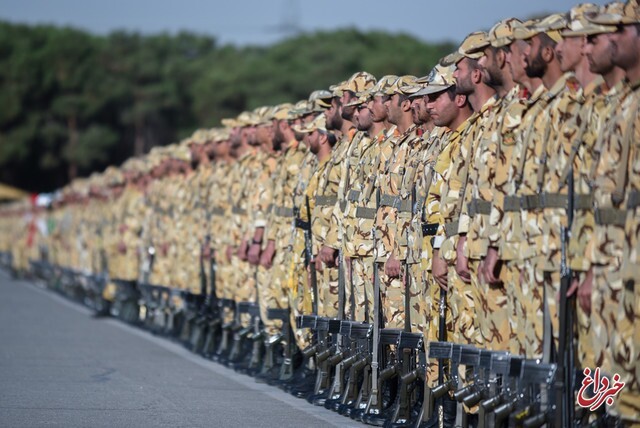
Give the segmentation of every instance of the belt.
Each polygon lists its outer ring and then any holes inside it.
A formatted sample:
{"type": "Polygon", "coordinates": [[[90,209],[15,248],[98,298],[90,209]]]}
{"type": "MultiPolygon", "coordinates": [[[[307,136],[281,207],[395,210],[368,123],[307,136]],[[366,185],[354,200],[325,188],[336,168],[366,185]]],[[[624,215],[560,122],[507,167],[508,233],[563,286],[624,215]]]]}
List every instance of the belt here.
{"type": "Polygon", "coordinates": [[[559,208],[568,209],[568,196],[566,195],[555,193],[541,193],[543,194],[526,195],[521,198],[522,210],[531,210],[545,208],[559,208]]]}
{"type": "Polygon", "coordinates": [[[412,207],[411,200],[404,200],[399,196],[385,194],[380,196],[380,206],[387,206],[395,208],[400,212],[412,212],[412,207]]]}
{"type": "Polygon", "coordinates": [[[574,198],[574,209],[579,210],[590,210],[593,206],[593,197],[590,193],[585,195],[575,195],[574,198]]]}
{"type": "Polygon", "coordinates": [[[215,207],[211,209],[211,214],[217,216],[223,216],[225,213],[225,209],[221,207],[215,207]]]}
{"type": "Polygon", "coordinates": [[[422,223],[422,230],[423,236],[432,236],[436,235],[439,225],[438,223],[422,223]]]}
{"type": "Polygon", "coordinates": [[[361,192],[357,190],[350,190],[347,198],[350,202],[354,202],[358,201],[360,196],[361,192]]]}
{"type": "Polygon", "coordinates": [[[338,196],[334,195],[327,196],[321,195],[315,197],[315,202],[317,206],[329,206],[334,205],[337,201],[337,197],[338,196]]]}
{"type": "Polygon", "coordinates": [[[624,226],[626,219],[626,211],[610,208],[606,209],[596,209],[594,213],[596,223],[600,225],[611,225],[624,226]]]}
{"type": "Polygon", "coordinates": [[[634,191],[631,191],[628,199],[627,208],[630,209],[634,209],[640,206],[640,191],[636,190],[632,190],[634,191]]]}
{"type": "Polygon", "coordinates": [[[477,198],[473,198],[467,206],[468,208],[469,216],[473,217],[477,214],[490,215],[491,211],[491,202],[483,200],[477,198]]]}
{"type": "Polygon", "coordinates": [[[361,207],[357,207],[356,210],[356,216],[357,218],[370,219],[374,219],[376,218],[377,210],[374,208],[361,207]]]}
{"type": "Polygon", "coordinates": [[[275,207],[275,214],[280,217],[294,217],[294,210],[295,209],[282,206],[278,206],[280,207],[275,207]]]}
{"type": "Polygon", "coordinates": [[[447,238],[458,235],[459,220],[457,220],[444,224],[444,228],[447,238]]]}
{"type": "Polygon", "coordinates": [[[507,212],[519,212],[521,209],[521,198],[516,196],[505,196],[504,201],[504,211],[507,212]]]}
{"type": "Polygon", "coordinates": [[[237,206],[233,206],[235,207],[232,207],[232,213],[235,214],[242,215],[246,215],[247,213],[246,209],[241,208],[237,206]]]}

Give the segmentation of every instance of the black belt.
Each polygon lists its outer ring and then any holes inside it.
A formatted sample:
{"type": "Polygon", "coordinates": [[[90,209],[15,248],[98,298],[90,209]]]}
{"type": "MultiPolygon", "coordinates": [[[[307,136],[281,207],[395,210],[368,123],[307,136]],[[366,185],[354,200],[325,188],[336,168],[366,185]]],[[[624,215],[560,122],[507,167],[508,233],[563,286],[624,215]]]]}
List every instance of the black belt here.
{"type": "Polygon", "coordinates": [[[491,202],[475,198],[467,205],[468,209],[469,216],[473,217],[477,214],[490,215],[491,211],[491,202]]]}
{"type": "Polygon", "coordinates": [[[575,195],[574,198],[574,209],[579,210],[588,210],[592,209],[593,205],[593,196],[590,194],[586,195],[575,195]]]}
{"type": "Polygon", "coordinates": [[[225,213],[225,209],[221,207],[215,207],[211,209],[211,214],[215,216],[223,216],[225,213]]]}
{"type": "Polygon", "coordinates": [[[357,218],[370,219],[374,219],[376,218],[377,210],[374,208],[361,207],[357,207],[356,210],[356,216],[357,218]]]}
{"type": "Polygon", "coordinates": [[[432,236],[436,235],[437,231],[438,231],[439,225],[438,223],[422,223],[422,232],[423,236],[432,236]]]}
{"type": "Polygon", "coordinates": [[[448,223],[445,223],[444,227],[445,233],[448,238],[458,235],[459,222],[460,221],[456,220],[448,223]]]}
{"type": "Polygon", "coordinates": [[[357,190],[350,190],[347,198],[350,202],[354,202],[358,201],[360,196],[361,192],[357,190]]]}
{"type": "Polygon", "coordinates": [[[521,209],[521,198],[516,196],[505,196],[504,201],[504,211],[507,212],[519,212],[521,209]]]}
{"type": "Polygon", "coordinates": [[[334,205],[337,201],[337,196],[335,195],[323,196],[325,195],[318,195],[320,196],[316,196],[315,201],[317,206],[329,206],[334,205]]]}
{"type": "Polygon", "coordinates": [[[523,196],[521,200],[521,205],[523,210],[531,210],[545,208],[559,208],[568,209],[568,196],[566,195],[555,193],[541,193],[543,194],[527,195],[523,196]]]}
{"type": "Polygon", "coordinates": [[[282,206],[278,206],[280,207],[275,207],[275,214],[280,217],[286,217],[291,218],[289,217],[294,217],[294,210],[295,209],[282,206]]]}
{"type": "Polygon", "coordinates": [[[600,225],[611,225],[624,226],[626,221],[626,216],[627,212],[624,210],[610,208],[608,209],[595,209],[594,214],[596,223],[600,225]]]}
{"type": "Polygon", "coordinates": [[[232,212],[233,214],[242,215],[246,215],[247,213],[246,209],[241,208],[237,206],[235,206],[232,208],[232,212]]]}

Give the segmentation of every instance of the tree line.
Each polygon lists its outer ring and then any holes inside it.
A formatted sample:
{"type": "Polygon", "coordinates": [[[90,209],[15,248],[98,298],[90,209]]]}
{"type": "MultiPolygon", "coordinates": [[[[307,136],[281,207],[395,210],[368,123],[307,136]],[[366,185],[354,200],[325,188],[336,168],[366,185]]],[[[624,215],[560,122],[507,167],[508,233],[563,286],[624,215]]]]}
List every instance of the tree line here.
{"type": "Polygon", "coordinates": [[[217,126],[221,118],[234,116],[246,109],[303,99],[311,92],[345,79],[355,71],[366,70],[377,76],[388,74],[425,75],[439,58],[452,51],[456,46],[450,43],[428,44],[407,35],[360,31],[351,29],[303,34],[266,47],[220,45],[212,36],[190,33],[144,35],[134,32],[118,31],[103,37],[69,27],[21,25],[0,21],[0,181],[35,192],[51,191],[64,185],[72,179],[123,161],[130,156],[146,153],[152,146],[169,144],[190,135],[195,128],[217,126]]]}

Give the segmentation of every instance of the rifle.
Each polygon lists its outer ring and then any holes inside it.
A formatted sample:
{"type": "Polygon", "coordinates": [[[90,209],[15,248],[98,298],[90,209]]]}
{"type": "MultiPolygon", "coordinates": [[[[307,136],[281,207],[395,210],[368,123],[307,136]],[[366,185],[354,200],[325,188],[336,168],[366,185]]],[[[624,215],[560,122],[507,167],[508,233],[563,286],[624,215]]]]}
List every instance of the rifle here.
{"type": "Polygon", "coordinates": [[[317,273],[312,263],[313,257],[312,249],[313,247],[313,237],[311,232],[312,216],[310,209],[309,197],[305,194],[305,202],[308,218],[308,223],[306,224],[300,221],[300,227],[304,230],[305,242],[305,261],[310,273],[310,283],[313,295],[313,299],[312,310],[313,314],[318,314],[318,300],[317,277],[317,273]]]}
{"type": "MultiPolygon", "coordinates": [[[[497,406],[504,403],[505,398],[509,393],[508,377],[512,359],[517,358],[511,356],[506,353],[491,353],[490,367],[487,371],[488,381],[482,393],[483,398],[481,399],[479,409],[479,428],[486,428],[496,426],[494,412],[497,406]]],[[[485,362],[481,353],[481,365],[484,369],[485,362]]]]}
{"type": "Polygon", "coordinates": [[[574,182],[573,167],[571,163],[568,178],[568,187],[567,227],[561,227],[561,271],[560,298],[558,311],[559,321],[559,332],[558,351],[556,361],[558,374],[555,382],[555,396],[556,402],[555,425],[560,426],[571,426],[575,418],[574,375],[575,368],[573,339],[574,335],[574,322],[575,298],[567,298],[567,291],[571,286],[573,273],[568,264],[566,250],[569,242],[574,210],[574,182]]]}
{"type": "MultiPolygon", "coordinates": [[[[460,364],[465,366],[465,370],[467,374],[467,385],[454,391],[453,398],[460,403],[464,402],[464,399],[474,392],[475,384],[473,381],[469,383],[468,374],[471,373],[474,380],[478,375],[477,371],[479,367],[480,359],[480,350],[470,345],[462,345],[461,349],[460,364]]],[[[462,414],[462,426],[465,427],[469,426],[467,412],[462,414]]]]}
{"type": "Polygon", "coordinates": [[[348,357],[354,361],[350,365],[347,384],[341,397],[340,405],[337,410],[341,414],[346,415],[349,410],[356,409],[363,409],[368,399],[370,367],[371,359],[371,337],[373,328],[371,324],[352,322],[351,325],[350,339],[355,342],[355,347],[352,357],[348,357]],[[364,372],[363,381],[359,392],[358,390],[358,381],[361,372],[364,372]]]}
{"type": "Polygon", "coordinates": [[[426,421],[432,418],[435,402],[441,399],[450,392],[456,390],[458,383],[460,361],[462,345],[439,341],[429,343],[428,358],[438,360],[439,366],[444,368],[444,361],[449,360],[448,380],[444,380],[444,372],[443,375],[443,382],[441,382],[434,388],[425,388],[425,395],[422,412],[422,421],[426,421]]]}
{"type": "MultiPolygon", "coordinates": [[[[368,403],[365,409],[365,414],[369,414],[370,410],[380,410],[381,403],[379,389],[379,377],[380,337],[380,326],[381,322],[380,315],[380,281],[377,262],[374,257],[373,281],[374,283],[374,311],[372,349],[371,376],[371,391],[368,403]]],[[[376,213],[380,207],[380,189],[376,187],[376,213]]],[[[376,228],[374,223],[372,230],[374,252],[377,245],[376,228]]]]}
{"type": "MultiPolygon", "coordinates": [[[[551,405],[555,379],[557,375],[557,364],[542,363],[537,360],[524,360],[522,363],[522,370],[519,383],[519,390],[513,406],[509,415],[509,424],[529,428],[537,428],[553,422],[554,409],[551,405]],[[546,388],[546,397],[541,393],[542,388],[546,388]],[[547,397],[551,401],[545,402],[547,397]]],[[[495,413],[498,415],[498,408],[495,413]]]]}

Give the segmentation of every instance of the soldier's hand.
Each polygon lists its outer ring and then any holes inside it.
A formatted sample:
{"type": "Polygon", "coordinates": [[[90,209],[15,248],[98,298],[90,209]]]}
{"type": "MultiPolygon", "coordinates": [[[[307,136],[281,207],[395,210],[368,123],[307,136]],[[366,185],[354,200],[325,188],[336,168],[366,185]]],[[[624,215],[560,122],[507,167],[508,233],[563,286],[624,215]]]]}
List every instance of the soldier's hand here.
{"type": "Polygon", "coordinates": [[[432,257],[432,274],[434,278],[438,284],[443,290],[448,291],[448,282],[447,284],[448,268],[447,263],[444,259],[439,256],[439,251],[434,249],[432,257]]]}
{"type": "Polygon", "coordinates": [[[337,251],[331,247],[323,246],[320,251],[318,256],[323,263],[328,267],[332,267],[336,266],[337,251]]]}
{"type": "Polygon", "coordinates": [[[391,278],[398,278],[400,275],[401,267],[401,263],[391,254],[385,263],[385,274],[391,278]]]}
{"type": "Polygon", "coordinates": [[[247,254],[248,248],[248,244],[246,239],[243,239],[239,248],[236,255],[237,255],[239,259],[243,261],[247,261],[248,259],[247,254]]]}
{"type": "Polygon", "coordinates": [[[203,259],[208,260],[211,258],[212,252],[212,251],[209,245],[203,245],[202,248],[203,259]]]}
{"type": "Polygon", "coordinates": [[[484,277],[484,281],[492,285],[496,285],[501,283],[500,279],[496,275],[496,267],[498,263],[498,250],[494,247],[489,247],[487,254],[483,261],[481,262],[479,275],[484,277]]]}
{"type": "Polygon", "coordinates": [[[460,236],[457,247],[456,252],[457,256],[456,261],[456,271],[462,280],[466,283],[470,283],[471,279],[468,266],[468,258],[464,254],[464,244],[466,240],[466,236],[460,236]]]}
{"type": "Polygon", "coordinates": [[[267,269],[271,268],[273,260],[275,253],[275,243],[273,240],[269,240],[265,249],[262,253],[260,257],[260,265],[267,269]]]}
{"type": "Polygon", "coordinates": [[[314,257],[312,261],[312,262],[315,267],[316,271],[321,272],[323,271],[323,266],[322,262],[318,257],[314,257]]]}
{"type": "Polygon", "coordinates": [[[227,246],[226,253],[226,257],[229,262],[233,259],[232,258],[234,251],[234,247],[232,246],[227,246]]]}
{"type": "Polygon", "coordinates": [[[125,255],[127,251],[127,248],[124,242],[119,242],[118,247],[118,251],[119,253],[125,255]]]}
{"type": "Polygon", "coordinates": [[[593,280],[594,278],[592,269],[589,269],[586,274],[585,278],[578,290],[577,298],[580,306],[586,314],[591,314],[591,298],[593,286],[593,280]]]}
{"type": "Polygon", "coordinates": [[[160,247],[160,252],[163,257],[167,257],[169,248],[169,245],[166,243],[162,243],[160,247]]]}
{"type": "Polygon", "coordinates": [[[257,266],[260,262],[261,245],[257,243],[252,243],[252,244],[249,249],[247,256],[249,263],[255,266],[257,266]]]}

